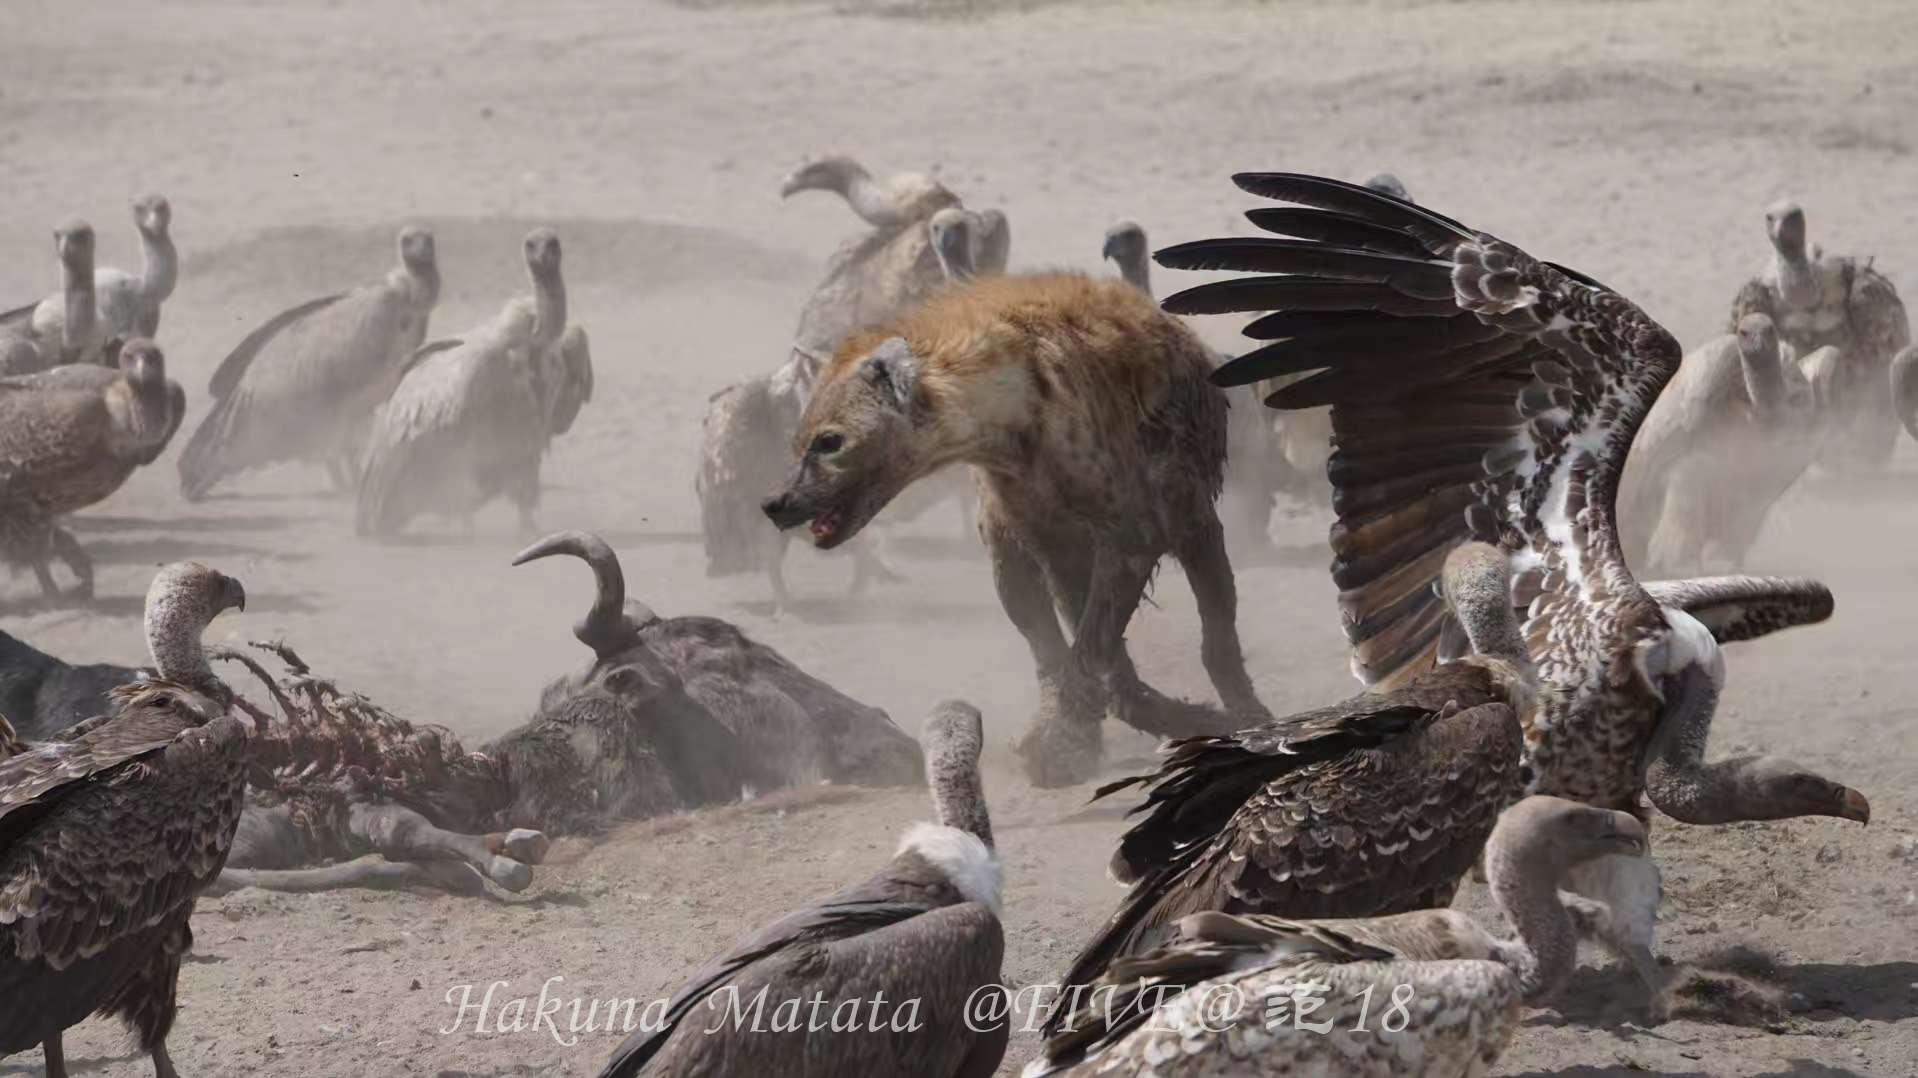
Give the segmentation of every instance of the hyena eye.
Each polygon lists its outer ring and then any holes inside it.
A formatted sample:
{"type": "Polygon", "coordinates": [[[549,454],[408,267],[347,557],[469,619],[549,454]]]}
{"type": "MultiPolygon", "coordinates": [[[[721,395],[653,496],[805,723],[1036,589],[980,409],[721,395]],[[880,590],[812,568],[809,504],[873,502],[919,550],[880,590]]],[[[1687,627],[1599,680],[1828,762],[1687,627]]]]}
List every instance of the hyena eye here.
{"type": "Polygon", "coordinates": [[[816,436],[811,443],[810,452],[816,455],[829,455],[837,452],[843,447],[844,441],[843,434],[836,432],[825,432],[816,436]]]}

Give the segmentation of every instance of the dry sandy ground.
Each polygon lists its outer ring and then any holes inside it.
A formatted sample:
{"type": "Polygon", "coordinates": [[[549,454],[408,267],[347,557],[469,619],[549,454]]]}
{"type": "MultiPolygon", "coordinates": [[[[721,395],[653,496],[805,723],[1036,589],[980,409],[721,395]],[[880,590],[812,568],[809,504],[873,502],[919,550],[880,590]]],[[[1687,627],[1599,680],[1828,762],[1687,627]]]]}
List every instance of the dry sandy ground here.
{"type": "MultiPolygon", "coordinates": [[[[363,0],[314,3],[9,0],[0,7],[0,300],[51,289],[48,226],[77,212],[97,223],[107,263],[136,261],[126,201],[146,188],[170,195],[186,265],[161,338],[200,419],[208,373],[246,330],[286,304],[384,271],[395,226],[416,219],[437,229],[446,284],[436,330],[473,325],[522,285],[517,238],[535,222],[560,229],[576,318],[593,332],[601,392],[549,462],[544,524],[598,529],[618,547],[634,590],[662,611],[724,615],[914,730],[937,698],[971,698],[992,724],[990,795],[1009,866],[1007,974],[1021,985],[1051,979],[1118,896],[1102,871],[1118,821],[1079,816],[1089,789],[1035,793],[1014,775],[1006,748],[1035,702],[1026,651],[997,608],[984,561],[946,509],[908,529],[893,557],[911,584],[848,602],[846,562],[794,551],[800,616],[772,622],[762,581],[704,579],[691,478],[706,395],[778,362],[816,268],[855,221],[829,196],[777,199],[778,177],[805,154],[843,147],[884,168],[934,168],[970,201],[1010,213],[1016,266],[1093,266],[1104,226],[1132,215],[1166,243],[1244,227],[1231,171],[1283,167],[1354,176],[1389,167],[1424,201],[1627,290],[1689,342],[1716,331],[1733,291],[1765,255],[1758,211],[1775,197],[1798,196],[1827,250],[1876,253],[1909,294],[1917,291],[1918,22],[1908,0],[1595,2],[1018,4],[363,0]]],[[[1592,957],[1561,1009],[1534,1014],[1502,1068],[1509,1073],[1918,1074],[1918,864],[1896,852],[1918,826],[1909,632],[1918,500],[1895,482],[1863,495],[1794,493],[1757,551],[1755,569],[1821,575],[1839,597],[1831,624],[1735,648],[1715,753],[1754,748],[1791,755],[1871,794],[1877,819],[1658,832],[1669,892],[1661,949],[1681,964],[1736,944],[1768,955],[1794,1009],[1757,1026],[1694,1018],[1638,1030],[1630,985],[1592,957]]],[[[172,1051],[187,1076],[594,1073],[618,1037],[450,1033],[452,986],[506,981],[524,993],[654,998],[743,930],[879,865],[924,795],[880,790],[647,823],[543,870],[533,893],[504,903],[370,893],[285,897],[246,892],[203,903],[172,1051]]],[[[567,630],[590,596],[585,569],[555,562],[512,571],[513,516],[495,507],[470,543],[427,528],[417,544],[373,548],[352,539],[349,506],[306,470],[260,472],[200,506],[177,498],[172,454],[74,524],[101,566],[100,601],[90,610],[36,610],[28,580],[7,585],[4,627],[72,660],[139,660],[138,601],[155,562],[193,556],[243,577],[256,604],[219,631],[291,640],[319,668],[411,717],[447,723],[476,742],[525,718],[542,683],[587,658],[567,630]]],[[[1351,693],[1325,569],[1322,508],[1275,522],[1279,554],[1240,554],[1246,647],[1264,699],[1279,712],[1351,693]]],[[[1131,634],[1141,668],[1164,688],[1206,695],[1189,590],[1169,572],[1131,634]]],[[[149,1074],[116,1028],[96,1021],[68,1039],[77,1074],[149,1074]]],[[[1115,768],[1150,745],[1113,732],[1115,768]]],[[[38,1072],[33,1053],[0,1064],[0,1075],[38,1072]]],[[[1021,1034],[1006,1071],[1033,1051],[1021,1034]]]]}

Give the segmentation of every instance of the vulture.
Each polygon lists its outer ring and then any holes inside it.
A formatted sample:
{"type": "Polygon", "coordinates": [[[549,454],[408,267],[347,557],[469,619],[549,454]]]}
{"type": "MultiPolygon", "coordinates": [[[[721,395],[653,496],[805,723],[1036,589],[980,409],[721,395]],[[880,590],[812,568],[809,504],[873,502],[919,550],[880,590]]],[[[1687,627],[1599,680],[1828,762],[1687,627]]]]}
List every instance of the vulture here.
{"type": "MultiPolygon", "coordinates": [[[[92,332],[95,325],[105,342],[157,336],[161,305],[170,297],[177,279],[177,253],[170,235],[171,211],[169,200],[158,194],[146,194],[133,202],[133,219],[142,242],[143,260],[142,273],[134,274],[114,268],[92,268],[92,230],[85,230],[88,269],[82,277],[76,262],[71,282],[91,284],[93,315],[86,315],[82,297],[71,287],[32,306],[0,316],[0,325],[22,316],[30,320],[36,335],[54,341],[63,338],[70,311],[77,314],[81,337],[92,332]]],[[[69,266],[63,249],[63,271],[69,266]]]]}
{"type": "Polygon", "coordinates": [[[118,1015],[132,1025],[159,1078],[176,1078],[164,1043],[175,1017],[179,963],[191,945],[190,918],[197,895],[218,876],[232,843],[245,792],[250,721],[229,710],[230,691],[210,673],[199,639],[210,621],[227,608],[245,609],[241,583],[194,562],[169,564],[156,575],[146,598],[145,627],[155,675],[115,688],[112,715],[88,719],[73,740],[40,744],[0,763],[0,1000],[0,1057],[42,1045],[48,1078],[66,1078],[61,1033],[92,1014],[118,1015]]]}
{"type": "Polygon", "coordinates": [[[1770,266],[1738,291],[1728,325],[1733,333],[1749,314],[1765,314],[1774,324],[1782,341],[1798,356],[1807,357],[1825,345],[1838,350],[1827,400],[1819,406],[1829,432],[1818,456],[1823,465],[1841,470],[1880,470],[1889,463],[1899,424],[1887,391],[1890,363],[1894,356],[1913,341],[1906,310],[1893,284],[1866,259],[1823,256],[1821,250],[1808,250],[1806,220],[1801,206],[1783,201],[1768,208],[1764,219],[1773,254],[1770,266]]]}
{"type": "Polygon", "coordinates": [[[539,501],[539,466],[553,437],[567,430],[592,391],[592,367],[584,330],[568,326],[559,237],[544,227],[528,234],[522,247],[535,295],[511,299],[496,318],[455,340],[436,341],[419,349],[404,369],[398,387],[377,413],[367,447],[358,499],[357,528],[362,536],[393,536],[416,514],[435,513],[460,517],[470,531],[473,513],[501,494],[515,503],[523,532],[537,534],[532,515],[539,501]]]}
{"type": "Polygon", "coordinates": [[[1167,742],[1159,772],[1103,786],[1099,798],[1139,783],[1151,786],[1142,820],[1122,838],[1110,871],[1133,888],[1112,918],[1083,951],[1062,983],[1088,984],[1121,956],[1151,948],[1184,916],[1211,910],[1299,917],[1369,917],[1450,905],[1459,878],[1475,864],[1501,810],[1520,798],[1521,715],[1536,692],[1535,676],[1510,600],[1510,565],[1504,553],[1484,543],[1466,543],[1449,552],[1442,587],[1471,652],[1390,689],[1267,723],[1232,736],[1183,738],[1167,742]]]}
{"type": "Polygon", "coordinates": [[[178,462],[183,497],[201,500],[222,480],[256,467],[291,459],[325,463],[339,486],[351,486],[365,427],[398,383],[403,368],[421,344],[440,286],[433,235],[423,228],[407,227],[398,236],[398,263],[379,283],[305,302],[278,314],[244,338],[222,362],[208,385],[215,403],[193,435],[178,462]]]}
{"type": "Polygon", "coordinates": [[[1813,461],[1825,432],[1814,390],[1801,368],[1829,369],[1837,351],[1828,345],[1798,364],[1791,361],[1769,316],[1754,312],[1741,320],[1736,335],[1715,338],[1686,355],[1676,376],[1654,404],[1634,440],[1619,484],[1619,528],[1626,544],[1626,562],[1646,574],[1740,570],[1771,509],[1813,461]]]}
{"type": "Polygon", "coordinates": [[[1319,1076],[1326,1078],[1456,1078],[1486,1073],[1509,1046],[1525,1008],[1547,1001],[1574,970],[1579,932],[1599,916],[1576,898],[1569,910],[1553,884],[1567,871],[1600,858],[1638,858],[1646,855],[1647,833],[1634,815],[1548,796],[1532,796],[1501,814],[1486,849],[1486,873],[1493,898],[1517,933],[1512,939],[1494,936],[1461,912],[1434,909],[1369,919],[1303,920],[1202,911],[1181,921],[1179,939],[1150,955],[1122,960],[1083,996],[1087,1004],[1063,1020],[1023,1077],[1182,1078],[1319,1076]]]}
{"type": "Polygon", "coordinates": [[[777,651],[747,636],[730,622],[703,616],[660,617],[644,603],[626,598],[623,573],[616,554],[603,539],[589,533],[568,530],[545,537],[516,556],[515,565],[559,554],[582,558],[594,572],[596,588],[595,602],[575,633],[597,652],[611,653],[639,643],[665,664],[694,702],[702,706],[736,737],[750,784],[760,791],[819,782],[872,785],[918,785],[925,781],[921,748],[881,710],[853,699],[806,673],[777,651]]]}
{"type": "Polygon", "coordinates": [[[0,560],[32,568],[44,593],[51,598],[59,593],[49,566],[54,556],[65,562],[79,580],[73,595],[83,599],[92,596],[92,563],[58,518],[102,501],[119,489],[136,467],[154,462],[180,425],[185,406],[183,388],[166,378],[164,359],[158,347],[146,339],[134,339],[119,350],[118,370],[90,365],[67,365],[32,374],[0,378],[0,560]]]}
{"type": "Polygon", "coordinates": [[[781,1078],[987,1078],[995,1072],[1008,1042],[1006,1022],[980,1033],[967,1018],[971,996],[1000,988],[1004,941],[1000,917],[1003,874],[977,772],[983,734],[979,711],[961,701],[938,704],[924,734],[937,823],[919,823],[908,829],[893,859],[876,874],[762,928],[704,965],[672,996],[659,1029],[638,1031],[616,1050],[599,1078],[695,1075],[777,1075],[781,1078]],[[768,1025],[712,1021],[730,1006],[750,1008],[763,991],[768,1025]],[[780,1016],[821,996],[831,1009],[783,1026],[780,1016]],[[847,1026],[840,1023],[848,1010],[860,1012],[847,1026]],[[891,1010],[877,1010],[882,994],[891,1010]]]}
{"type": "MultiPolygon", "coordinates": [[[[1812,580],[1714,577],[1671,606],[1635,579],[1624,556],[1613,514],[1618,482],[1633,435],[1682,358],[1676,339],[1629,300],[1580,272],[1540,261],[1505,241],[1389,195],[1325,177],[1247,172],[1234,178],[1245,191],[1296,206],[1250,211],[1253,222],[1283,238],[1250,237],[1197,241],[1158,252],[1167,268],[1249,271],[1263,275],[1202,284],[1166,299],[1166,310],[1187,314],[1268,311],[1243,330],[1262,345],[1219,369],[1214,382],[1230,387],[1288,374],[1308,374],[1267,398],[1280,409],[1331,405],[1334,577],[1356,676],[1370,688],[1391,689],[1457,653],[1457,625],[1433,587],[1451,547],[1472,538],[1500,545],[1514,560],[1513,600],[1540,685],[1535,707],[1523,716],[1526,790],[1634,812],[1642,789],[1665,814],[1692,824],[1821,814],[1867,822],[1870,810],[1864,796],[1780,759],[1740,758],[1709,764],[1687,753],[1670,780],[1652,788],[1642,778],[1660,723],[1708,726],[1724,681],[1724,660],[1710,625],[1728,619],[1763,632],[1825,620],[1833,610],[1830,592],[1812,580]]],[[[1651,858],[1604,858],[1583,867],[1570,888],[1615,910],[1626,950],[1647,978],[1659,878],[1651,858]]]]}
{"type": "Polygon", "coordinates": [[[133,203],[134,220],[142,241],[143,267],[137,275],[113,268],[97,269],[94,275],[96,298],[102,328],[109,338],[156,337],[163,303],[171,296],[177,279],[178,255],[170,234],[171,208],[167,199],[159,194],[146,194],[133,203]]]}
{"type": "Polygon", "coordinates": [[[62,223],[54,230],[55,250],[60,267],[61,293],[57,296],[0,315],[0,374],[23,374],[61,365],[110,363],[112,357],[96,304],[94,259],[95,236],[90,224],[73,218],[62,223]]]}

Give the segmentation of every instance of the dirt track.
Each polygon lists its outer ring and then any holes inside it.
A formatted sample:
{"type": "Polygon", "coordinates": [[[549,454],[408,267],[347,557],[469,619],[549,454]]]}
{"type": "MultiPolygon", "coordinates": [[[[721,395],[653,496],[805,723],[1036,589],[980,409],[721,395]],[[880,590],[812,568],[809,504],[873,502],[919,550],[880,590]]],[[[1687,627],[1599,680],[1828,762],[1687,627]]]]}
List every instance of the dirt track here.
{"type": "MultiPolygon", "coordinates": [[[[1000,205],[1012,220],[1014,268],[1095,265],[1104,226],[1129,215],[1163,244],[1244,227],[1233,170],[1281,167],[1356,177],[1389,168],[1424,202],[1631,293],[1689,344],[1719,330],[1733,292],[1765,256],[1760,210],[1776,197],[1798,197],[1826,251],[1873,253],[1909,297],[1918,293],[1918,23],[1907,0],[1824,3],[1659,2],[855,4],[341,0],[325,5],[9,1],[0,11],[0,162],[13,210],[0,220],[0,309],[54,287],[48,227],[75,212],[94,221],[105,265],[138,262],[126,202],[147,188],[169,195],[185,264],[160,337],[199,421],[207,375],[248,328],[292,302],[382,273],[399,223],[434,227],[445,281],[435,332],[471,326],[522,290],[517,240],[534,223],[560,230],[574,317],[592,332],[600,392],[548,463],[544,525],[597,529],[619,549],[632,590],[663,612],[726,616],[914,731],[936,699],[961,695],[985,709],[993,739],[988,793],[1009,863],[1007,974],[1020,984],[1051,980],[1119,894],[1102,874],[1118,820],[1078,814],[1090,789],[1035,793],[1014,774],[1007,749],[1035,702],[1026,650],[997,607],[986,564],[947,508],[905,530],[891,557],[911,583],[852,602],[846,561],[793,552],[799,616],[772,622],[763,581],[704,579],[691,477],[707,394],[779,362],[817,267],[857,222],[827,195],[778,200],[778,177],[807,154],[845,148],[880,169],[932,167],[973,206],[1000,205]]],[[[1871,795],[1871,827],[1825,821],[1656,832],[1668,893],[1660,950],[1682,963],[1735,944],[1769,954],[1797,1009],[1757,1027],[1690,1018],[1638,1031],[1629,981],[1588,965],[1560,1010],[1537,1012],[1502,1066],[1504,1073],[1918,1074],[1918,858],[1897,851],[1918,829],[1910,632],[1918,449],[1903,445],[1899,480],[1868,492],[1796,491],[1774,518],[1752,569],[1822,577],[1839,599],[1831,624],[1733,648],[1713,754],[1759,749],[1791,756],[1871,795]]],[[[881,863],[924,795],[885,791],[776,802],[639,825],[543,870],[531,896],[495,903],[407,895],[231,896],[202,903],[171,1050],[186,1076],[595,1073],[618,1037],[448,1034],[450,987],[504,980],[521,996],[562,975],[564,995],[655,997],[736,935],[881,863]]],[[[365,546],[318,471],[262,471],[195,506],[176,495],[176,449],[74,525],[100,564],[100,601],[87,611],[37,609],[28,578],[0,590],[0,625],[71,661],[140,659],[139,603],[154,563],[192,556],[240,576],[254,604],[215,632],[288,639],[324,674],[477,743],[526,717],[543,683],[588,657],[567,630],[591,594],[584,568],[552,563],[511,570],[513,514],[496,506],[470,543],[429,527],[410,545],[365,546]]],[[[1242,632],[1260,693],[1279,712],[1352,692],[1325,567],[1323,509],[1275,521],[1278,553],[1241,558],[1242,632]]],[[[1207,696],[1189,590],[1169,571],[1129,636],[1141,671],[1163,689],[1207,696]]],[[[94,1022],[67,1039],[75,1072],[123,1078],[151,1073],[115,1026],[94,1022]]],[[[1115,769],[1151,746],[1112,730],[1115,769]]],[[[39,1073],[33,1053],[0,1063],[0,1075],[39,1073]]],[[[1033,1050],[1018,1036],[1005,1074],[1033,1050]]]]}

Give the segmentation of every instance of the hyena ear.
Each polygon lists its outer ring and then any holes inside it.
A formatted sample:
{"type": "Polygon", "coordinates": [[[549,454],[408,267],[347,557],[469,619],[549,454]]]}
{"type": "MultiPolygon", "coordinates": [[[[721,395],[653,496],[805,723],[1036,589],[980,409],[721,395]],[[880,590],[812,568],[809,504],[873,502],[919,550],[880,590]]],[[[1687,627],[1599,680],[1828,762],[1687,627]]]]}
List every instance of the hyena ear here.
{"type": "Polygon", "coordinates": [[[909,411],[916,390],[917,370],[917,358],[902,338],[893,337],[885,340],[873,349],[860,364],[859,371],[900,412],[909,411]]]}

